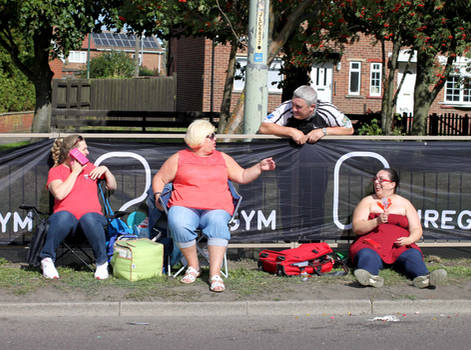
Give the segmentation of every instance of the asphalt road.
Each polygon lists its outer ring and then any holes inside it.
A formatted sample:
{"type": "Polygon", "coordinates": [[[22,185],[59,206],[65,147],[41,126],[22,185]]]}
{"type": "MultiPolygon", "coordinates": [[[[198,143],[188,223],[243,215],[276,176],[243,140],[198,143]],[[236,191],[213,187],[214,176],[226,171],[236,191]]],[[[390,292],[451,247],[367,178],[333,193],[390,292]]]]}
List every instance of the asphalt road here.
{"type": "Polygon", "coordinates": [[[27,315],[0,317],[0,330],[1,348],[5,350],[42,349],[54,350],[63,349],[98,349],[102,350],[113,349],[216,349],[220,350],[235,349],[267,349],[271,350],[298,349],[327,349],[331,350],[364,349],[403,349],[448,349],[452,350],[469,349],[471,338],[471,314],[412,314],[344,316],[281,316],[245,317],[241,316],[207,317],[88,317],[81,316],[69,317],[36,317],[27,315]]]}

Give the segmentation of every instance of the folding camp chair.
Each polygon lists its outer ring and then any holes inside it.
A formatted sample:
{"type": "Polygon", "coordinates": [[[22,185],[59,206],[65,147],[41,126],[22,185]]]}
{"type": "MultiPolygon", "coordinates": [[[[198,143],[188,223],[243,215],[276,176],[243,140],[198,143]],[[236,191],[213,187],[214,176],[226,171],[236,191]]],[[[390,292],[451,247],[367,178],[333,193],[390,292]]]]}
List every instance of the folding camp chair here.
{"type": "MultiPolygon", "coordinates": [[[[33,267],[40,267],[40,259],[39,255],[44,245],[47,233],[48,224],[47,219],[50,214],[39,211],[37,207],[23,204],[19,208],[24,210],[28,210],[32,218],[37,220],[36,228],[32,238],[26,259],[29,265],[33,267]]],[[[56,259],[58,261],[70,253],[73,257],[93,272],[92,262],[93,264],[93,259],[85,249],[87,247],[83,245],[84,239],[80,236],[84,235],[80,232],[74,232],[65,239],[58,248],[58,253],[56,259]]]]}
{"type": "MultiPolygon", "coordinates": [[[[228,181],[228,186],[231,193],[234,206],[234,211],[228,223],[229,226],[233,221],[240,205],[242,197],[237,191],[231,181],[228,181]]],[[[168,216],[168,202],[171,196],[171,192],[173,191],[173,183],[168,183],[159,198],[160,203],[164,209],[165,212],[168,216]]],[[[205,238],[200,229],[196,229],[198,234],[196,245],[198,255],[202,256],[209,264],[209,257],[207,251],[203,249],[200,245],[201,241],[205,238]]],[[[175,274],[171,275],[171,266],[169,261],[168,268],[168,275],[171,276],[176,277],[186,268],[187,264],[186,259],[181,259],[182,266],[175,274]]],[[[223,263],[221,273],[226,279],[228,277],[227,256],[225,252],[223,259],[223,263]]]]}

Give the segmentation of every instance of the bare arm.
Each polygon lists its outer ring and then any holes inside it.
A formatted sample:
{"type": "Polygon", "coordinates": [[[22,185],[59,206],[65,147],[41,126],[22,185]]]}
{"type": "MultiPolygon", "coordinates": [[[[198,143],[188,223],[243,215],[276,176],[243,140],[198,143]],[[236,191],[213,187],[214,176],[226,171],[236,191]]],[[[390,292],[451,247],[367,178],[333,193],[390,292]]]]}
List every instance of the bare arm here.
{"type": "Polygon", "coordinates": [[[295,128],[280,125],[273,123],[262,122],[259,129],[259,133],[264,134],[269,134],[277,136],[283,136],[292,138],[295,143],[299,144],[304,144],[307,140],[307,136],[301,131],[295,128]]]}
{"type": "Polygon", "coordinates": [[[409,200],[403,199],[405,203],[406,210],[406,214],[409,224],[409,237],[400,237],[395,243],[402,246],[411,244],[416,242],[422,238],[423,232],[419,217],[417,212],[415,208],[409,200]]]}
{"type": "Polygon", "coordinates": [[[91,171],[89,175],[92,180],[95,180],[101,178],[104,173],[104,177],[106,182],[106,188],[109,190],[113,191],[117,188],[117,184],[116,180],[114,176],[111,172],[106,166],[102,165],[102,166],[97,167],[91,171]]]}
{"type": "Polygon", "coordinates": [[[78,177],[82,172],[85,167],[81,165],[76,161],[72,161],[70,164],[71,168],[71,172],[65,181],[60,180],[58,179],[53,181],[49,183],[48,188],[54,198],[58,200],[62,200],[68,196],[72,190],[78,177]]]}
{"type": "Polygon", "coordinates": [[[379,216],[373,219],[368,219],[370,212],[370,195],[361,200],[357,206],[354,211],[352,223],[354,233],[359,236],[370,232],[378,226],[380,222],[380,218],[379,216]]]}
{"type": "Polygon", "coordinates": [[[323,137],[325,136],[346,135],[351,135],[355,132],[354,131],[353,127],[344,127],[340,126],[342,127],[329,127],[323,128],[326,130],[326,134],[324,135],[323,129],[315,129],[310,132],[306,135],[307,137],[307,142],[310,143],[314,143],[318,141],[323,137]]]}
{"type": "Polygon", "coordinates": [[[275,169],[276,165],[272,158],[266,158],[249,168],[245,169],[240,166],[233,158],[223,152],[222,154],[225,160],[228,171],[228,176],[230,180],[240,184],[245,184],[253,181],[258,178],[263,171],[270,171],[275,169]]]}
{"type": "Polygon", "coordinates": [[[179,157],[177,152],[171,156],[171,157],[167,159],[159,170],[154,176],[152,182],[152,187],[155,199],[155,203],[158,208],[162,210],[162,209],[158,200],[166,184],[173,181],[176,175],[178,167],[178,161],[179,157]]]}

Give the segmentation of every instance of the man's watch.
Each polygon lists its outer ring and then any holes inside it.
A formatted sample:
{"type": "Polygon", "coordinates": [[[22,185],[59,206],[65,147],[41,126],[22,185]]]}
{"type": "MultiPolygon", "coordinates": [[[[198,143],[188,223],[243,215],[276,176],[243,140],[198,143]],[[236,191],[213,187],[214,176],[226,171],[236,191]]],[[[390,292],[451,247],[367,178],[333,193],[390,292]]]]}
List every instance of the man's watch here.
{"type": "Polygon", "coordinates": [[[327,136],[327,130],[324,126],[324,128],[322,128],[322,133],[323,131],[324,136],[327,136]]]}

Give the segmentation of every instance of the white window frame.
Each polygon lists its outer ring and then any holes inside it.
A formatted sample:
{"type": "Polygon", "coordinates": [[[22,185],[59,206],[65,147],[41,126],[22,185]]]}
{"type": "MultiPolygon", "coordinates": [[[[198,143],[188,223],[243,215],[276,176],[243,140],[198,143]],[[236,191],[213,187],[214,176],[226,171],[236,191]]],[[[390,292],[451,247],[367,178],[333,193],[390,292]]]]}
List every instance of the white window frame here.
{"type": "Polygon", "coordinates": [[[70,63],[86,63],[87,61],[87,52],[85,51],[71,51],[69,52],[68,61],[70,63]]]}
{"type": "Polygon", "coordinates": [[[349,77],[348,94],[351,95],[360,95],[361,89],[361,61],[351,61],[349,65],[349,77]],[[357,91],[351,89],[353,74],[358,74],[358,80],[357,85],[356,87],[357,91]],[[358,65],[358,67],[354,67],[354,65],[358,65]]]}
{"type": "Polygon", "coordinates": [[[444,103],[448,104],[466,106],[471,106],[471,76],[469,75],[461,76],[455,75],[445,82],[444,89],[444,103]]]}
{"type": "Polygon", "coordinates": [[[372,62],[370,65],[370,91],[369,95],[373,97],[381,97],[382,93],[382,63],[378,62],[372,62]]]}
{"type": "MultiPolygon", "coordinates": [[[[267,83],[268,93],[282,93],[282,89],[278,87],[278,83],[282,81],[282,77],[280,72],[282,65],[282,60],[277,58],[272,61],[272,62],[268,70],[267,75],[267,83]]],[[[247,57],[240,56],[236,58],[239,67],[236,69],[234,82],[233,87],[233,92],[239,92],[243,91],[245,84],[246,69],[247,61],[247,57]],[[239,79],[235,78],[239,77],[239,79]]]]}

